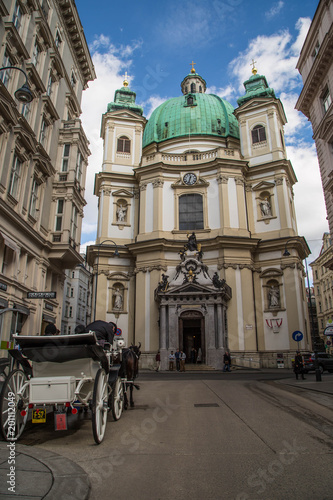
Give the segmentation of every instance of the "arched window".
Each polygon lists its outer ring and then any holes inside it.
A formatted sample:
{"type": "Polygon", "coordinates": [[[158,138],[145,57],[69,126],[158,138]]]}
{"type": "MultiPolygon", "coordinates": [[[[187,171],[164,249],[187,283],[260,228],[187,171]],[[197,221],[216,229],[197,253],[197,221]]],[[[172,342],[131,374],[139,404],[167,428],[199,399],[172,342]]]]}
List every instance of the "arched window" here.
{"type": "Polygon", "coordinates": [[[195,93],[196,91],[196,87],[195,83],[191,83],[191,93],[195,93]]]}
{"type": "Polygon", "coordinates": [[[255,144],[257,143],[266,141],[266,136],[265,127],[261,125],[256,125],[252,130],[252,143],[255,144]]]}
{"type": "Polygon", "coordinates": [[[126,136],[122,136],[118,139],[117,144],[117,152],[121,152],[130,153],[130,141],[126,136]]]}
{"type": "Polygon", "coordinates": [[[202,229],[204,228],[203,211],[203,200],[201,194],[186,194],[179,197],[179,230],[189,230],[202,229]]]}

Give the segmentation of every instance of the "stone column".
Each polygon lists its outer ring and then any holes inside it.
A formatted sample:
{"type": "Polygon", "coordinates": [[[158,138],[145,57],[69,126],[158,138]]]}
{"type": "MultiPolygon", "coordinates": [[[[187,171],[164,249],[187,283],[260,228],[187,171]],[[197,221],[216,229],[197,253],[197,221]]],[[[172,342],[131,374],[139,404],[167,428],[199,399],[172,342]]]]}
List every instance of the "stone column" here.
{"type": "Polygon", "coordinates": [[[161,304],[160,309],[160,330],[159,334],[160,334],[159,338],[161,359],[161,370],[167,370],[168,368],[168,354],[166,342],[167,333],[166,310],[166,306],[161,304]]]}

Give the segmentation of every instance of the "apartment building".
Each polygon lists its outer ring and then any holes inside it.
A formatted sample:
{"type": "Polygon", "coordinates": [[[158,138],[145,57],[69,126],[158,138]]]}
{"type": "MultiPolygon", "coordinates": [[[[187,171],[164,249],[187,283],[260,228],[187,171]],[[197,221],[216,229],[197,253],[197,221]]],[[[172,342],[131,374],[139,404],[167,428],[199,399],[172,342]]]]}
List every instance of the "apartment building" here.
{"type": "Polygon", "coordinates": [[[82,256],[84,260],[74,268],[76,269],[66,270],[66,277],[64,289],[63,310],[63,315],[61,327],[61,334],[71,334],[75,332],[75,327],[80,324],[85,326],[91,322],[92,290],[92,269],[88,264],[85,259],[85,255],[82,256]]]}
{"type": "MultiPolygon", "coordinates": [[[[303,88],[295,107],[303,113],[311,121],[318,157],[323,189],[330,232],[333,233],[333,107],[332,103],[333,87],[333,0],[320,0],[301,51],[297,66],[303,80],[303,88]]],[[[333,270],[333,253],[325,264],[333,270]]]]}
{"type": "Polygon", "coordinates": [[[60,328],[63,311],[63,298],[66,269],[74,268],[83,261],[79,252],[84,203],[85,183],[89,152],[88,141],[80,120],[82,92],[95,77],[94,68],[74,0],[0,0],[0,60],[2,68],[0,72],[0,319],[1,342],[7,343],[14,332],[41,335],[47,323],[52,322],[60,328]],[[19,102],[16,91],[23,83],[28,83],[32,96],[32,101],[19,102]]]}

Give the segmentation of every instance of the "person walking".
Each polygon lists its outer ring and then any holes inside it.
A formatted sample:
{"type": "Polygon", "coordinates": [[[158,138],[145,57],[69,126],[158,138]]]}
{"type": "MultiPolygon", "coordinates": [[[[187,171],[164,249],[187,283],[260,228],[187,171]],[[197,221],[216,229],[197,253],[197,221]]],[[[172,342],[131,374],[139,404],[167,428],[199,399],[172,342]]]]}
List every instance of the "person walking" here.
{"type": "Polygon", "coordinates": [[[176,369],[179,373],[180,369],[180,352],[179,348],[178,348],[175,354],[176,365],[176,369]]]}
{"type": "Polygon", "coordinates": [[[175,359],[175,355],[172,350],[169,356],[169,371],[173,371],[175,359]]]}
{"type": "Polygon", "coordinates": [[[294,372],[296,376],[296,380],[298,380],[298,375],[300,374],[303,380],[305,380],[303,366],[303,359],[300,353],[300,351],[297,351],[296,354],[294,364],[294,372]]]}
{"type": "Polygon", "coordinates": [[[156,360],[156,372],[160,371],[160,363],[161,359],[160,355],[160,351],[158,351],[155,358],[156,360]]]}
{"type": "Polygon", "coordinates": [[[185,364],[186,356],[185,352],[181,351],[180,354],[180,372],[185,372],[185,364]]]}
{"type": "Polygon", "coordinates": [[[230,372],[231,370],[231,357],[229,352],[227,351],[225,351],[223,358],[224,367],[223,368],[223,372],[227,371],[230,372]]]}
{"type": "Polygon", "coordinates": [[[201,363],[202,361],[202,352],[201,347],[199,347],[197,356],[196,363],[201,363]]]}

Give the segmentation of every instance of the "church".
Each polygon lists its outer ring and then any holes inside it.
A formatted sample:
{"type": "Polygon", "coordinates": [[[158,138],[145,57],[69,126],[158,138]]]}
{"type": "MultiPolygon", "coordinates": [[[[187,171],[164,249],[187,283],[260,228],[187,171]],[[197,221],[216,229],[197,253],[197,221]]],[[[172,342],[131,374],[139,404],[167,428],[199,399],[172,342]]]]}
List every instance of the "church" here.
{"type": "Polygon", "coordinates": [[[310,252],[305,239],[298,235],[294,203],[293,186],[297,181],[292,165],[287,158],[284,137],[284,126],[287,121],[282,103],[254,66],[236,109],[220,96],[206,93],[206,80],[192,69],[181,82],[181,94],[158,105],[147,121],[126,78],[102,117],[103,160],[100,173],[96,174],[94,192],[98,199],[98,223],[96,244],[88,247],[87,258],[94,270],[93,318],[116,322],[127,344],[141,343],[141,367],[152,367],[158,350],[161,354],[161,369],[167,369],[169,353],[179,348],[184,351],[189,360],[191,350],[201,351],[203,364],[221,369],[225,350],[229,350],[235,364],[252,368],[290,366],[296,349],[309,350],[311,343],[302,261],[310,252]],[[303,332],[303,339],[296,343],[292,335],[296,331],[303,332]]]}

